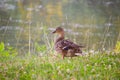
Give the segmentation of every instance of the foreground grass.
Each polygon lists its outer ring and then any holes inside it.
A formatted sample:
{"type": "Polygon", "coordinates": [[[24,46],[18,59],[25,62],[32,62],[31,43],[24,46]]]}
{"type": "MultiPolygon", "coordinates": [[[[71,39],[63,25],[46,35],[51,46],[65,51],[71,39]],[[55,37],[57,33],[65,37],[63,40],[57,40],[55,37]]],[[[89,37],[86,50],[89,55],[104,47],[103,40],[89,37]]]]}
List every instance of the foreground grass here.
{"type": "Polygon", "coordinates": [[[120,54],[94,54],[96,55],[92,55],[77,57],[75,57],[71,59],[69,58],[65,58],[63,61],[62,59],[59,55],[58,57],[52,56],[48,56],[42,57],[34,56],[30,57],[26,56],[27,57],[17,57],[13,58],[9,57],[10,58],[5,58],[1,57],[0,60],[0,80],[120,80],[120,54]]]}

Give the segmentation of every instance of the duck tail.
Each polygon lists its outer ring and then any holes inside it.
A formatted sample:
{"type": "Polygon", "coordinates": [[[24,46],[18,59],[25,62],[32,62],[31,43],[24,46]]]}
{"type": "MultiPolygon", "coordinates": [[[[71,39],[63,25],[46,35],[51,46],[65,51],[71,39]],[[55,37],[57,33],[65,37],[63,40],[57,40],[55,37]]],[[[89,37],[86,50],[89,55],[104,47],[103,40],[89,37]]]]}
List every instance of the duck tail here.
{"type": "Polygon", "coordinates": [[[76,56],[82,56],[84,54],[80,53],[75,53],[76,56]]]}

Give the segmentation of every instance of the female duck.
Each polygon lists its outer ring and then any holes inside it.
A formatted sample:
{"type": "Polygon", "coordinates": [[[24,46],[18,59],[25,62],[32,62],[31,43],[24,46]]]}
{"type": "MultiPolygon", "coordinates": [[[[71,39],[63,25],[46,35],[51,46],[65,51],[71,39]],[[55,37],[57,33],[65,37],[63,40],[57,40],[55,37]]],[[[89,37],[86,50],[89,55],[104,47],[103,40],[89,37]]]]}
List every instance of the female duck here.
{"type": "Polygon", "coordinates": [[[62,58],[64,59],[64,57],[72,57],[82,55],[82,53],[81,48],[84,46],[80,46],[76,44],[69,40],[65,40],[64,37],[64,32],[63,28],[59,27],[58,26],[54,32],[53,30],[53,33],[57,33],[59,35],[55,42],[55,46],[54,46],[56,51],[61,54],[62,54],[62,58]]]}

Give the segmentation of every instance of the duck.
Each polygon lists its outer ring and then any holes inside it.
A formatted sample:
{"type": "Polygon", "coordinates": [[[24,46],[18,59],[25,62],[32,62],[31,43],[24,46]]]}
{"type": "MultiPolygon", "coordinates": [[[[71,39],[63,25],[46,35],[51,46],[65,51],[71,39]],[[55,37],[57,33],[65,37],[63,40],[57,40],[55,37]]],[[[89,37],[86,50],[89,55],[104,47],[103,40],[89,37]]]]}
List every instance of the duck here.
{"type": "Polygon", "coordinates": [[[65,39],[65,32],[63,28],[62,27],[58,27],[51,33],[55,34],[59,35],[58,36],[55,41],[54,44],[54,48],[57,53],[61,54],[63,59],[65,58],[63,57],[72,57],[70,58],[77,56],[83,55],[83,54],[81,49],[85,47],[83,46],[77,45],[77,44],[67,39],[65,39]]]}

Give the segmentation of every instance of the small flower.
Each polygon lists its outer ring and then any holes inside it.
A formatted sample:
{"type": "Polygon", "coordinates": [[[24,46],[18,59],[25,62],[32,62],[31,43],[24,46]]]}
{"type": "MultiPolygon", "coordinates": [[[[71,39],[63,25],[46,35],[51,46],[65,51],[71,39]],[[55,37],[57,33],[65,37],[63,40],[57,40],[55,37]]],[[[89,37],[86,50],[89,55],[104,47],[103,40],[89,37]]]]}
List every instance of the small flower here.
{"type": "Polygon", "coordinates": [[[58,71],[60,68],[60,66],[58,66],[57,69],[58,71]]]}
{"type": "Polygon", "coordinates": [[[91,72],[95,72],[95,69],[92,69],[91,72]]]}
{"type": "Polygon", "coordinates": [[[97,63],[95,63],[95,66],[97,66],[97,63]]]}
{"type": "Polygon", "coordinates": [[[110,66],[109,64],[108,69],[111,69],[111,65],[110,66]]]}
{"type": "Polygon", "coordinates": [[[26,74],[25,70],[23,73],[26,74]]]}
{"type": "Polygon", "coordinates": [[[70,69],[67,69],[66,72],[69,73],[70,73],[70,69]]]}

